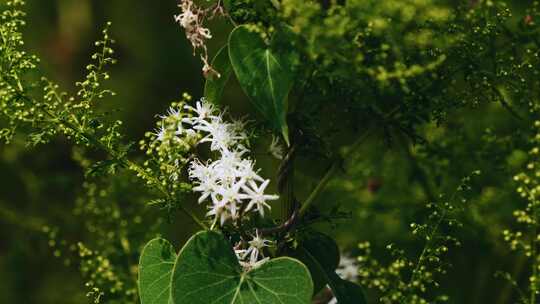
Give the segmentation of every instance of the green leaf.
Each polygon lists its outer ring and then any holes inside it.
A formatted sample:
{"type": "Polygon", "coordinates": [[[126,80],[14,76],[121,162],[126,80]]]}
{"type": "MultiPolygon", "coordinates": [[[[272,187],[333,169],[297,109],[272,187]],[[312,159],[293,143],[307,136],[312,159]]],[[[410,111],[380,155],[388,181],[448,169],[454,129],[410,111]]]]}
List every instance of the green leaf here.
{"type": "Polygon", "coordinates": [[[291,56],[284,51],[274,52],[265,42],[260,34],[249,29],[249,26],[243,25],[235,28],[231,33],[229,39],[229,55],[233,69],[241,86],[259,112],[268,120],[275,129],[281,132],[286,142],[289,143],[288,132],[288,128],[286,119],[288,107],[287,102],[287,98],[290,90],[293,84],[293,73],[291,69],[291,56]]]}
{"type": "Polygon", "coordinates": [[[207,100],[212,103],[219,104],[225,85],[230,77],[232,70],[228,50],[228,46],[226,45],[220,49],[212,61],[212,67],[220,74],[219,77],[215,76],[206,80],[204,90],[204,95],[207,100]]]}
{"type": "Polygon", "coordinates": [[[341,279],[336,273],[331,274],[332,278],[330,284],[329,284],[337,300],[338,304],[367,304],[364,293],[360,286],[352,282],[345,280],[341,279]]]}
{"type": "Polygon", "coordinates": [[[307,266],[313,279],[315,294],[328,284],[328,278],[327,273],[331,273],[335,271],[338,266],[340,257],[338,246],[332,238],[324,234],[316,232],[317,233],[311,233],[302,240],[300,246],[290,254],[294,257],[297,258],[307,266]]]}
{"type": "Polygon", "coordinates": [[[366,304],[365,296],[360,286],[352,282],[341,279],[335,272],[339,262],[339,250],[334,240],[328,236],[321,233],[317,233],[305,239],[295,251],[295,255],[306,264],[309,269],[314,280],[314,284],[317,288],[313,289],[317,292],[324,287],[327,283],[332,290],[339,304],[366,304]]]}
{"type": "Polygon", "coordinates": [[[171,296],[174,304],[246,304],[250,303],[279,304],[310,304],[313,288],[309,272],[303,264],[296,260],[286,257],[275,258],[248,272],[244,272],[237,259],[229,243],[222,234],[211,231],[204,231],[196,234],[189,240],[179,254],[173,270],[171,296]]]}
{"type": "Polygon", "coordinates": [[[156,238],[147,243],[142,252],[139,263],[139,293],[142,304],[170,304],[170,286],[171,276],[176,256],[174,248],[167,240],[160,238],[156,238]]]}
{"type": "Polygon", "coordinates": [[[332,237],[322,233],[316,232],[311,234],[304,239],[302,243],[304,248],[313,254],[318,261],[320,261],[322,266],[329,271],[335,271],[339,264],[340,258],[340,254],[338,246],[332,237]]]}

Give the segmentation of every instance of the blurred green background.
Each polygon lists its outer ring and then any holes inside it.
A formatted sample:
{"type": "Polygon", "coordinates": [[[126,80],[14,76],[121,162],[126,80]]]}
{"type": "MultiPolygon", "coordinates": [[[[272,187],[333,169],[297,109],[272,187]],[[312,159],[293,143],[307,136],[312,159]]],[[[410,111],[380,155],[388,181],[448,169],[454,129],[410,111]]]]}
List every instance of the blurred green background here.
{"type": "MultiPolygon", "coordinates": [[[[414,254],[421,246],[408,232],[408,224],[425,216],[422,207],[429,199],[418,172],[418,165],[432,173],[429,178],[444,177],[444,181],[434,181],[437,197],[439,190],[450,193],[462,177],[479,168],[484,173],[475,190],[472,205],[463,219],[465,225],[458,234],[464,246],[450,251],[449,261],[453,266],[443,281],[441,291],[451,295],[451,303],[511,303],[515,295],[507,283],[493,276],[497,270],[507,270],[521,278],[526,276],[524,260],[510,253],[499,234],[511,221],[511,211],[523,204],[514,194],[511,176],[520,169],[524,159],[525,139],[516,135],[517,123],[497,104],[489,104],[480,108],[456,113],[445,126],[426,126],[424,133],[430,140],[437,140],[446,154],[435,164],[414,162],[414,156],[423,152],[415,148],[404,149],[376,137],[360,151],[359,156],[352,161],[346,175],[332,183],[321,199],[323,209],[329,209],[339,204],[356,219],[351,223],[345,221],[332,225],[322,224],[319,228],[337,237],[344,249],[353,249],[359,241],[371,240],[377,257],[388,260],[389,256],[384,247],[389,243],[396,243],[414,254]],[[495,139],[489,132],[499,134],[495,139]]],[[[108,20],[113,23],[111,32],[117,42],[115,49],[119,63],[112,68],[109,86],[119,94],[109,100],[103,107],[118,110],[114,115],[123,121],[127,139],[136,141],[154,127],[155,115],[164,112],[170,102],[187,92],[196,97],[201,96],[204,83],[200,60],[195,56],[182,30],[172,19],[178,11],[176,1],[29,0],[26,33],[27,48],[40,56],[47,75],[71,93],[75,90],[74,82],[84,77],[84,68],[94,50],[92,42],[99,38],[101,28],[108,20]]],[[[72,214],[84,175],[72,156],[71,145],[66,141],[58,138],[53,144],[26,149],[23,144],[0,145],[0,303],[37,304],[87,303],[85,283],[75,265],[66,265],[65,259],[56,258],[48,238],[42,232],[42,225],[61,227],[63,238],[76,243],[82,236],[80,220],[72,214]]],[[[178,214],[173,224],[163,223],[161,231],[180,243],[193,228],[192,223],[178,214]]],[[[233,83],[226,91],[224,98],[232,107],[235,114],[249,112],[251,108],[239,88],[233,83]]],[[[208,46],[212,56],[224,43],[231,26],[221,20],[210,24],[214,37],[208,46]]],[[[315,182],[307,178],[301,188],[310,189],[315,182]]],[[[262,167],[274,167],[276,162],[262,161],[262,167]]],[[[161,214],[147,211],[157,218],[161,214]]]]}

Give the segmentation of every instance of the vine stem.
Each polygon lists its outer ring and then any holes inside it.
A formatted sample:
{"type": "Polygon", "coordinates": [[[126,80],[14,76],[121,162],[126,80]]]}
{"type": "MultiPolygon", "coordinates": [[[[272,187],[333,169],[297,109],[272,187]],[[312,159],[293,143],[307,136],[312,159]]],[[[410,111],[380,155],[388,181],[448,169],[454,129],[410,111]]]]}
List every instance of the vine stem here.
{"type": "MultiPolygon", "coordinates": [[[[340,157],[336,158],[329,167],[322,178],[309,195],[302,205],[299,212],[299,218],[302,218],[312,205],[315,201],[318,196],[325,188],[328,183],[332,178],[339,170],[342,167],[343,161],[351,157],[354,152],[358,149],[373,132],[376,126],[370,126],[354,144],[350,148],[346,153],[340,157]]],[[[382,118],[383,121],[387,120],[395,114],[399,108],[399,105],[382,118]]]]}
{"type": "Polygon", "coordinates": [[[300,217],[303,217],[307,211],[313,203],[318,195],[322,192],[329,181],[338,170],[340,165],[338,161],[334,161],[330,167],[316,186],[302,205],[300,209],[300,217]]]}

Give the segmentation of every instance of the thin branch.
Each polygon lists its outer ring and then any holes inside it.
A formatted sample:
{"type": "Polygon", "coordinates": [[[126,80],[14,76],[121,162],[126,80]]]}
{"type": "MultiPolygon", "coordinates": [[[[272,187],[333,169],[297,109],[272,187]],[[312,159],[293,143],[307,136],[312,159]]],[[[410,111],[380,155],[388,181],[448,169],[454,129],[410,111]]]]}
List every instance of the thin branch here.
{"type": "MultiPolygon", "coordinates": [[[[337,157],[332,163],[327,170],[324,175],[305,201],[303,203],[300,210],[299,217],[302,218],[309,209],[314,202],[317,197],[324,189],[333,176],[337,173],[340,168],[342,167],[343,161],[351,157],[354,152],[360,147],[371,134],[374,130],[376,126],[370,126],[365,132],[350,148],[342,157],[337,157]]],[[[399,110],[399,106],[396,107],[382,119],[384,121],[390,118],[399,110]]]]}
{"type": "Polygon", "coordinates": [[[29,230],[33,231],[42,232],[43,228],[46,224],[45,220],[35,217],[21,214],[14,210],[6,206],[6,202],[0,202],[0,220],[20,227],[29,230]]]}
{"type": "Polygon", "coordinates": [[[292,229],[296,223],[297,222],[299,213],[298,205],[296,202],[296,206],[290,218],[285,221],[280,225],[275,227],[262,229],[258,229],[259,233],[264,236],[269,235],[285,232],[286,232],[292,229]]]}
{"type": "MultiPolygon", "coordinates": [[[[92,143],[98,148],[104,151],[126,168],[137,173],[137,175],[144,176],[152,179],[152,183],[166,196],[169,197],[169,193],[156,178],[147,175],[145,170],[137,164],[129,159],[120,157],[116,152],[91,135],[83,131],[77,126],[74,125],[70,122],[62,119],[44,108],[38,108],[46,115],[60,122],[77,134],[92,143]]],[[[201,228],[207,231],[208,226],[193,213],[183,206],[179,205],[180,210],[188,216],[201,228]]],[[[24,99],[33,104],[37,104],[35,100],[28,96],[24,95],[24,92],[19,92],[18,97],[24,99]]]]}

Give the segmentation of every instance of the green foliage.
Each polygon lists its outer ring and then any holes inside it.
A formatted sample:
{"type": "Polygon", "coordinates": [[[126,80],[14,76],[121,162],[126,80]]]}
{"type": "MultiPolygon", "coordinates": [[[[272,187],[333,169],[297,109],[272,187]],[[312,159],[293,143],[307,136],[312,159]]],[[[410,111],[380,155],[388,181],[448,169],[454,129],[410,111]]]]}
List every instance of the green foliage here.
{"type": "Polygon", "coordinates": [[[304,262],[310,271],[314,284],[314,291],[316,295],[319,291],[329,283],[329,275],[334,273],[338,266],[340,257],[340,253],[337,245],[333,239],[328,236],[321,233],[315,233],[309,235],[302,240],[300,242],[291,254],[293,256],[304,262]]]}
{"type": "Polygon", "coordinates": [[[534,146],[529,152],[529,158],[525,171],[514,176],[514,179],[518,185],[517,191],[521,197],[527,201],[525,208],[515,210],[513,214],[519,226],[515,231],[505,230],[503,232],[504,238],[509,244],[512,250],[518,250],[522,252],[527,259],[530,259],[531,270],[528,278],[529,282],[528,290],[522,290],[516,282],[512,275],[507,273],[503,275],[513,286],[517,288],[521,298],[521,303],[536,303],[540,296],[540,281],[539,277],[540,269],[540,199],[539,201],[540,182],[539,178],[540,174],[538,170],[540,149],[538,146],[540,143],[540,133],[537,132],[540,127],[540,121],[535,122],[536,135],[533,140],[534,146]]]}
{"type": "Polygon", "coordinates": [[[176,253],[173,246],[166,239],[157,238],[150,241],[142,251],[139,263],[139,291],[141,302],[143,304],[147,303],[164,304],[170,303],[170,294],[171,276],[176,258],[176,253]]]}
{"type": "MultiPolygon", "coordinates": [[[[88,299],[94,303],[311,303],[435,303],[448,301],[463,302],[513,302],[536,304],[540,288],[538,153],[539,135],[529,127],[539,118],[540,4],[536,1],[513,8],[511,1],[463,1],[459,3],[430,0],[267,1],[245,0],[212,1],[201,6],[191,0],[180,0],[181,15],[175,16],[204,63],[205,98],[220,108],[256,109],[246,121],[233,121],[235,115],[194,101],[188,93],[177,99],[138,144],[138,152],[110,108],[102,103],[115,95],[105,84],[109,78],[108,68],[115,62],[108,22],[82,81],[76,82],[74,95],[43,76],[38,59],[23,49],[24,1],[3,1],[0,28],[0,139],[11,145],[4,159],[16,159],[26,145],[45,150],[44,144],[61,142],[82,174],[68,178],[77,198],[74,207],[55,215],[81,229],[77,231],[51,225],[42,230],[43,222],[0,207],[0,218],[48,236],[51,251],[67,265],[76,265],[84,281],[88,299]],[[457,285],[474,280],[480,285],[489,279],[468,276],[467,259],[481,264],[489,251],[493,261],[511,257],[501,249],[496,237],[502,232],[511,249],[521,251],[522,266],[502,275],[510,282],[499,294],[469,299],[457,285]],[[218,51],[211,65],[207,63],[211,33],[202,22],[217,16],[227,16],[233,27],[226,45],[218,51]],[[156,235],[174,231],[174,239],[188,238],[195,230],[182,220],[181,230],[167,229],[179,210],[202,231],[192,235],[178,255],[168,241],[159,237],[141,246],[156,235]],[[238,94],[237,104],[221,97],[232,74],[246,95],[238,94]],[[448,261],[461,262],[461,273],[449,273],[448,261]],[[267,134],[281,133],[286,148],[274,137],[269,149],[267,134]],[[281,212],[280,220],[269,216],[270,200],[272,209],[281,212]],[[478,249],[452,249],[466,243],[478,245],[478,249]],[[346,266],[341,265],[351,253],[356,258],[346,266]],[[258,174],[277,177],[275,185],[258,174]],[[203,211],[194,204],[213,202],[203,211]],[[519,196],[526,201],[526,206],[516,207],[519,196]],[[483,176],[460,178],[472,172],[483,176]],[[343,218],[354,218],[342,227],[343,218]],[[514,286],[516,295],[504,290],[514,286]],[[456,192],[449,197],[435,194],[456,192]],[[198,218],[204,211],[210,219],[198,218]],[[269,153],[279,160],[267,160],[269,153]],[[391,256],[379,250],[386,247],[391,256]]],[[[54,180],[50,176],[36,177],[21,166],[12,170],[29,180],[54,180]]]]}
{"type": "Polygon", "coordinates": [[[273,259],[248,271],[242,270],[232,249],[228,242],[220,233],[212,232],[199,232],[190,239],[179,253],[173,270],[171,292],[173,303],[181,304],[186,303],[256,303],[309,303],[313,291],[313,287],[309,273],[305,266],[293,259],[284,257],[273,259]]]}
{"type": "MultiPolygon", "coordinates": [[[[26,54],[24,51],[19,51],[19,47],[23,44],[22,37],[18,31],[24,22],[20,19],[24,14],[16,9],[5,11],[5,18],[10,21],[2,25],[7,37],[12,37],[13,41],[3,39],[2,47],[5,66],[2,69],[2,91],[0,108],[5,116],[9,118],[10,131],[3,132],[10,135],[5,139],[9,140],[18,125],[31,125],[36,130],[29,134],[28,144],[35,145],[48,142],[50,138],[59,133],[71,138],[76,142],[84,146],[92,145],[112,153],[114,157],[121,157],[122,153],[116,151],[124,149],[120,145],[119,141],[121,137],[118,129],[122,124],[119,120],[105,125],[103,114],[96,113],[93,107],[94,103],[108,95],[114,95],[112,91],[101,88],[103,81],[109,78],[108,73],[104,70],[107,65],[116,63],[110,56],[114,53],[110,46],[114,41],[110,38],[108,31],[109,23],[103,31],[103,39],[95,43],[100,50],[92,56],[94,62],[86,67],[88,73],[85,80],[76,84],[80,88],[75,97],[59,90],[58,86],[45,78],[41,78],[41,83],[26,81],[28,72],[36,68],[37,57],[26,54]],[[32,96],[35,87],[42,88],[43,94],[37,97],[32,96]]],[[[10,4],[16,7],[23,2],[15,1],[10,4]]]]}
{"type": "MultiPolygon", "coordinates": [[[[436,276],[445,274],[446,270],[443,258],[448,252],[450,245],[460,246],[460,241],[448,233],[444,233],[440,231],[460,225],[458,213],[463,212],[467,202],[466,192],[470,191],[471,176],[464,178],[453,194],[446,200],[442,197],[440,203],[431,203],[426,206],[431,210],[424,224],[411,223],[412,234],[417,236],[424,244],[423,248],[416,258],[408,258],[404,251],[391,244],[387,248],[394,258],[388,266],[384,266],[378,261],[371,257],[370,243],[360,243],[359,248],[362,252],[359,257],[361,282],[370,288],[378,290],[381,294],[380,300],[384,303],[432,303],[445,302],[449,299],[445,294],[430,298],[429,291],[440,286],[436,276]]],[[[473,176],[481,174],[479,172],[474,172],[473,176]]]]}
{"type": "Polygon", "coordinates": [[[31,101],[25,99],[21,94],[24,89],[22,75],[36,68],[36,65],[39,61],[36,56],[29,55],[19,48],[24,44],[23,37],[20,31],[25,24],[23,18],[26,13],[19,8],[25,3],[22,1],[10,1],[5,4],[6,8],[2,12],[0,30],[2,34],[2,39],[0,47],[1,65],[0,102],[0,110],[4,116],[13,117],[9,122],[9,127],[5,128],[0,131],[1,137],[8,141],[12,139],[15,131],[20,123],[35,116],[36,109],[32,107],[31,101]]]}
{"type": "Polygon", "coordinates": [[[285,141],[289,144],[289,134],[286,115],[288,107],[287,98],[293,83],[293,73],[291,69],[292,60],[290,55],[285,52],[276,53],[272,48],[272,39],[269,46],[261,36],[262,33],[256,31],[256,28],[245,26],[239,26],[232,31],[230,35],[228,45],[231,64],[242,87],[247,94],[254,105],[259,111],[271,124],[275,129],[281,132],[285,141]]]}
{"type": "Polygon", "coordinates": [[[229,55],[228,46],[226,45],[219,50],[212,62],[212,65],[215,70],[218,71],[219,75],[215,77],[206,80],[205,85],[204,91],[204,95],[210,102],[218,104],[220,103],[222,94],[226,84],[232,72],[232,67],[230,63],[229,55]]]}

